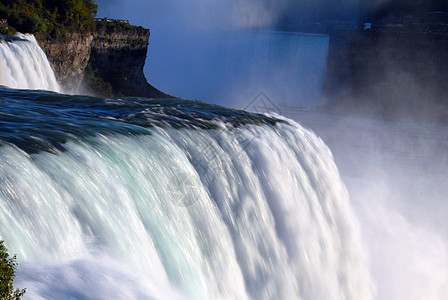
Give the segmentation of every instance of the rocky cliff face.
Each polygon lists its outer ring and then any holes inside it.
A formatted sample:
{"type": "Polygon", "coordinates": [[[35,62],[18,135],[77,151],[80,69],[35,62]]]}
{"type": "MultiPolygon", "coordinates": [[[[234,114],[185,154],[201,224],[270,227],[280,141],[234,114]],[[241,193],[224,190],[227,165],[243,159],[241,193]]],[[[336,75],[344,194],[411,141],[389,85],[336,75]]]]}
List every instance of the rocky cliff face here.
{"type": "Polygon", "coordinates": [[[85,34],[69,33],[63,38],[56,40],[43,36],[36,36],[38,42],[46,54],[52,66],[58,81],[66,92],[81,93],[85,92],[101,96],[141,96],[155,98],[166,97],[165,94],[148,84],[143,73],[143,68],[145,63],[150,32],[148,29],[129,25],[124,28],[111,26],[99,26],[95,32],[85,34]]]}
{"type": "Polygon", "coordinates": [[[91,47],[94,36],[92,34],[84,35],[77,33],[70,33],[62,40],[57,40],[49,39],[45,37],[37,35],[36,38],[39,44],[46,54],[54,71],[58,81],[66,92],[75,92],[79,89],[84,78],[84,72],[90,59],[91,47]]]}
{"type": "Polygon", "coordinates": [[[105,29],[96,33],[92,43],[92,48],[90,56],[89,65],[94,73],[106,82],[110,83],[114,95],[138,96],[153,97],[165,97],[167,96],[147,83],[146,79],[143,73],[143,68],[145,63],[150,31],[141,27],[134,27],[131,29],[121,31],[117,29],[105,29]]]}

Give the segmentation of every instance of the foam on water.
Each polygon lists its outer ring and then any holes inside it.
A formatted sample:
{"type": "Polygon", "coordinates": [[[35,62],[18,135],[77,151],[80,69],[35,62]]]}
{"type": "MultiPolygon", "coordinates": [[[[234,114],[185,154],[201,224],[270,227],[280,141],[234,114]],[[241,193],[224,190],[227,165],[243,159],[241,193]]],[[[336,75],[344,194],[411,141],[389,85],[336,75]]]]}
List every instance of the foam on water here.
{"type": "Polygon", "coordinates": [[[20,262],[18,286],[29,287],[26,297],[30,299],[71,297],[77,299],[110,299],[111,292],[121,299],[163,299],[183,296],[193,299],[372,299],[372,289],[367,263],[361,244],[359,229],[350,209],[348,196],[328,149],[320,139],[289,120],[289,124],[240,126],[229,131],[223,123],[221,129],[207,130],[178,129],[156,127],[148,130],[152,135],[128,136],[110,136],[100,135],[87,141],[69,141],[64,145],[65,151],[54,154],[47,152],[30,155],[11,145],[0,146],[0,237],[6,241],[11,252],[17,253],[20,262]]]}

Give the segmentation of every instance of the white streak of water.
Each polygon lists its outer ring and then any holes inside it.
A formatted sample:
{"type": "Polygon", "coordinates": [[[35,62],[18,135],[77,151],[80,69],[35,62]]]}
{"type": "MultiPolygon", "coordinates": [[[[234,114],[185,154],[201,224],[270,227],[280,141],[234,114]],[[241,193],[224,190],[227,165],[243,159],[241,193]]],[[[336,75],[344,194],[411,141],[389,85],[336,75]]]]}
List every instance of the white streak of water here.
{"type": "Polygon", "coordinates": [[[188,298],[199,299],[372,299],[372,288],[358,226],[350,209],[348,196],[328,149],[320,139],[297,124],[275,126],[246,126],[231,130],[196,130],[152,129],[152,136],[116,137],[98,136],[91,143],[67,142],[66,151],[57,154],[43,153],[30,156],[10,146],[0,147],[0,238],[7,241],[11,252],[17,253],[20,264],[18,286],[31,287],[27,294],[28,299],[60,299],[63,295],[77,299],[110,299],[111,290],[121,299],[165,299],[180,292],[188,298]],[[122,284],[136,288],[119,289],[122,284]],[[60,278],[56,283],[51,279],[60,278]]]}
{"type": "Polygon", "coordinates": [[[17,40],[12,41],[4,40],[0,37],[0,84],[8,87],[20,89],[46,90],[60,92],[61,90],[56,80],[54,73],[46,56],[42,49],[38,45],[33,35],[27,34],[17,34],[17,40]]]}

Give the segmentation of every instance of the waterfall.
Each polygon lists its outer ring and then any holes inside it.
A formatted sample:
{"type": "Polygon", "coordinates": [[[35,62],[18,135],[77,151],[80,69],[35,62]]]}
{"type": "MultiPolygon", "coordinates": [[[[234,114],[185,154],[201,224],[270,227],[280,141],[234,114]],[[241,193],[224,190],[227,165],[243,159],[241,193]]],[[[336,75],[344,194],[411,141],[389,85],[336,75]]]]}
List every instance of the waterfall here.
{"type": "Polygon", "coordinates": [[[29,34],[18,34],[13,37],[0,36],[0,84],[8,87],[20,89],[46,90],[60,92],[61,90],[56,80],[54,73],[46,56],[42,49],[38,45],[34,36],[29,34]]]}
{"type": "Polygon", "coordinates": [[[12,253],[17,253],[19,262],[18,287],[26,287],[28,299],[293,299],[313,300],[326,299],[372,299],[372,289],[358,224],[350,208],[349,198],[329,150],[319,137],[290,120],[278,117],[252,114],[197,102],[181,100],[153,100],[133,98],[116,100],[2,89],[0,124],[2,124],[0,154],[0,235],[12,253]]]}

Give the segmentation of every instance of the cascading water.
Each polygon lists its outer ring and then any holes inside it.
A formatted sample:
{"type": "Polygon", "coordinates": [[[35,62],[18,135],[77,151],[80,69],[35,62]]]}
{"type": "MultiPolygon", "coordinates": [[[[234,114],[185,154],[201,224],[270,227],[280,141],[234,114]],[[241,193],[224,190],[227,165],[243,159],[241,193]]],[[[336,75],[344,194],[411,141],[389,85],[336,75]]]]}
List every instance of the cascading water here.
{"type": "Polygon", "coordinates": [[[13,37],[0,35],[0,84],[8,87],[20,89],[39,89],[60,92],[61,90],[45,54],[37,43],[33,35],[27,34],[18,34],[13,37]]]}
{"type": "Polygon", "coordinates": [[[108,99],[0,89],[0,238],[5,240],[10,251],[18,254],[19,266],[17,286],[27,288],[26,299],[328,299],[372,299],[372,288],[365,256],[361,246],[359,227],[352,214],[347,193],[340,179],[330,151],[319,138],[292,121],[278,117],[253,114],[186,100],[108,99]]]}

